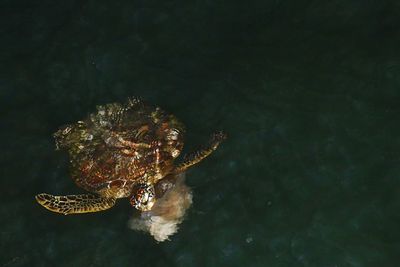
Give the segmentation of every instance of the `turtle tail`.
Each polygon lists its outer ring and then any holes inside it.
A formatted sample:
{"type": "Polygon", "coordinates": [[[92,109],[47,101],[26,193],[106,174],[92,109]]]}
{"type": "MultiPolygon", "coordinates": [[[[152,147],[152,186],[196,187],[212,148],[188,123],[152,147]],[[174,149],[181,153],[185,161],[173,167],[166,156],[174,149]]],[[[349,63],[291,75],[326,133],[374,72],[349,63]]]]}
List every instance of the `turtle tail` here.
{"type": "Polygon", "coordinates": [[[116,198],[105,198],[89,194],[76,195],[56,196],[44,193],[42,193],[35,196],[38,203],[48,210],[66,215],[72,214],[85,213],[95,212],[105,210],[110,208],[115,205],[116,198]]]}

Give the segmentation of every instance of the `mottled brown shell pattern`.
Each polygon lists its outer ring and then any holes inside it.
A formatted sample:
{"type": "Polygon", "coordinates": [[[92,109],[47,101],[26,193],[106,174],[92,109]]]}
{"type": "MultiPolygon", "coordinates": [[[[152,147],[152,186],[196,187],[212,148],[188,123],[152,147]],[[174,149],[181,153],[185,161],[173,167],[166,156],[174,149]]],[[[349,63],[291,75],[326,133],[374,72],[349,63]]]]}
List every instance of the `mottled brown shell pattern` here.
{"type": "Polygon", "coordinates": [[[55,133],[57,148],[67,150],[70,156],[72,177],[77,185],[89,191],[98,193],[105,197],[113,197],[117,198],[129,196],[134,185],[138,183],[154,184],[173,169],[173,161],[180,153],[183,147],[184,125],[179,122],[175,116],[168,114],[159,108],[150,106],[135,98],[130,98],[126,104],[113,103],[97,107],[97,111],[89,115],[86,119],[64,127],[55,133]]]}

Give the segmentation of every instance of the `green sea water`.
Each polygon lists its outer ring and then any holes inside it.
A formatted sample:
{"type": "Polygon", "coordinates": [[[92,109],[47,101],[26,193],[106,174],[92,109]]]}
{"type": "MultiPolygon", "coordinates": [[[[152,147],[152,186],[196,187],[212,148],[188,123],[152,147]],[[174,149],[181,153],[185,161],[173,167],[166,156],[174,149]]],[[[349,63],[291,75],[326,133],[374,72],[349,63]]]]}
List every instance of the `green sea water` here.
{"type": "Polygon", "coordinates": [[[0,165],[0,266],[214,266],[395,267],[400,265],[400,122],[400,3],[396,1],[335,0],[331,1],[261,1],[169,1],[140,0],[92,1],[9,1],[0,2],[0,165]],[[212,132],[223,129],[229,137],[212,156],[186,173],[186,182],[193,190],[193,203],[178,231],[169,241],[158,243],[147,234],[131,230],[126,224],[134,212],[128,201],[121,200],[114,208],[104,212],[74,216],[64,216],[50,213],[35,202],[34,195],[43,192],[58,194],[83,193],[70,179],[67,154],[55,150],[52,134],[61,126],[81,119],[94,110],[96,105],[125,100],[128,96],[137,96],[174,114],[185,123],[187,130],[185,152],[191,151],[205,143],[212,132]]]}

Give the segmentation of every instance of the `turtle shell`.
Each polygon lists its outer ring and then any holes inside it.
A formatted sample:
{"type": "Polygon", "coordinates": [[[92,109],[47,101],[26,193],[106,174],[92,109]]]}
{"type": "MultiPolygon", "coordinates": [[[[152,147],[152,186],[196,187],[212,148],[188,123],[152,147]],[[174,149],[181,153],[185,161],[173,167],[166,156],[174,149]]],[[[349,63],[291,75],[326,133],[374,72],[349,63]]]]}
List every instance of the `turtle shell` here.
{"type": "Polygon", "coordinates": [[[149,183],[154,184],[166,175],[173,167],[173,161],[180,153],[183,147],[184,125],[179,122],[175,116],[168,114],[159,108],[145,104],[137,99],[133,98],[124,104],[113,103],[102,106],[97,106],[97,111],[89,115],[86,119],[64,127],[55,133],[56,144],[58,149],[64,149],[68,151],[70,157],[72,178],[77,185],[89,191],[116,198],[129,196],[132,187],[138,183],[149,183]]]}

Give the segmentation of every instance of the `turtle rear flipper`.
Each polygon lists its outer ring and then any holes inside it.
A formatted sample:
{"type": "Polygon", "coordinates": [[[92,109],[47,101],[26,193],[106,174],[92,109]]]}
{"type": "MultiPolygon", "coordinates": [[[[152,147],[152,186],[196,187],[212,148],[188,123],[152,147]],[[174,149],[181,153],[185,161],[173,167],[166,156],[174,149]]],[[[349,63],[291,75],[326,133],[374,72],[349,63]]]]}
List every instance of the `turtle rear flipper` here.
{"type": "Polygon", "coordinates": [[[88,194],[77,195],[55,196],[46,193],[42,193],[35,196],[38,203],[47,209],[54,212],[61,213],[65,215],[71,214],[86,213],[95,212],[105,210],[111,208],[115,203],[115,198],[105,198],[94,195],[88,194]]]}

